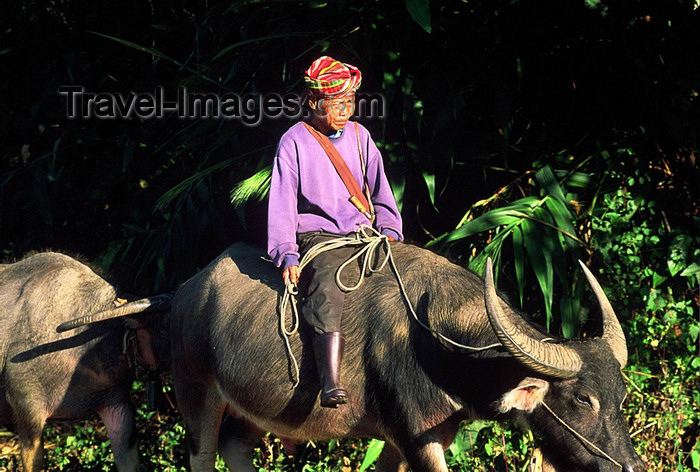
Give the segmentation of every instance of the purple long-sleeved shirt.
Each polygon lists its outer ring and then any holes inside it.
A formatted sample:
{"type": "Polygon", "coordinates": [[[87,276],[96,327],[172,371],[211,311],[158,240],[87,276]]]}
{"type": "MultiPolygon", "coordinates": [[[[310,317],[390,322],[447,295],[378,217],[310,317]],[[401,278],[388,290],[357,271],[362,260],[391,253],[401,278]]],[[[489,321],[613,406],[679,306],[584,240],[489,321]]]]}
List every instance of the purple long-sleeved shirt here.
{"type": "MultiPolygon", "coordinates": [[[[323,231],[336,234],[346,234],[354,232],[370,222],[349,200],[349,193],[324,150],[300,121],[291,127],[281,138],[273,165],[268,211],[268,253],[277,266],[287,267],[299,264],[299,248],[297,242],[297,234],[312,231],[323,231]]],[[[392,192],[385,174],[381,155],[366,128],[358,124],[363,159],[367,162],[366,171],[372,201],[376,214],[375,227],[383,234],[402,240],[402,221],[392,192]]],[[[341,136],[331,141],[344,159],[357,182],[363,187],[363,178],[354,123],[349,122],[341,136]]]]}

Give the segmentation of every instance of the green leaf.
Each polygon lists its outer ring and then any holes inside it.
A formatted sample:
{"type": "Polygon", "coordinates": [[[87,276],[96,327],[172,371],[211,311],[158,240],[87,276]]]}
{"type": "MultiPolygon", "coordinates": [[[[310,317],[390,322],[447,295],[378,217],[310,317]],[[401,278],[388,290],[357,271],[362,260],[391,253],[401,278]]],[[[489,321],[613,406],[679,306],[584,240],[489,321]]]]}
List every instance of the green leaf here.
{"type": "Polygon", "coordinates": [[[250,177],[238,183],[232,190],[230,195],[231,201],[234,207],[238,207],[253,199],[261,201],[266,197],[269,192],[272,173],[272,166],[267,166],[250,177]]]}
{"type": "Polygon", "coordinates": [[[535,176],[547,193],[566,205],[566,198],[554,174],[549,166],[545,166],[535,174],[535,176]]]}
{"type": "Polygon", "coordinates": [[[693,341],[693,342],[697,342],[698,337],[700,333],[700,325],[696,324],[692,324],[689,328],[689,333],[693,341]]]}
{"type": "Polygon", "coordinates": [[[481,430],[486,427],[486,421],[474,421],[467,424],[460,429],[453,442],[448,449],[451,454],[455,457],[456,461],[460,464],[464,463],[464,455],[472,451],[478,435],[481,430]]]}
{"type": "Polygon", "coordinates": [[[658,287],[665,282],[668,278],[668,277],[661,275],[654,271],[653,273],[652,280],[652,285],[654,288],[658,287]]]}
{"type": "Polygon", "coordinates": [[[563,243],[569,248],[573,248],[577,247],[577,241],[581,241],[576,236],[576,231],[572,223],[575,219],[574,215],[570,212],[568,205],[557,199],[551,198],[546,198],[545,201],[546,208],[548,209],[554,220],[556,227],[563,236],[563,243]]]}
{"type": "Polygon", "coordinates": [[[520,306],[522,307],[524,302],[525,284],[525,252],[523,244],[523,236],[521,227],[516,227],[513,231],[514,265],[520,300],[520,306]]]}
{"type": "Polygon", "coordinates": [[[235,162],[243,160],[243,158],[251,154],[260,152],[272,146],[265,146],[262,148],[256,149],[239,155],[230,159],[225,160],[214,165],[199,171],[179,183],[164,193],[156,202],[154,206],[154,211],[161,212],[165,210],[172,201],[180,196],[189,188],[211,174],[215,172],[230,166],[235,162]]]}
{"type": "Polygon", "coordinates": [[[435,174],[433,173],[423,172],[422,175],[428,191],[431,203],[435,209],[435,174]]]}
{"type": "Polygon", "coordinates": [[[213,60],[215,60],[235,49],[252,44],[262,42],[273,39],[288,39],[294,37],[307,37],[311,34],[307,33],[281,33],[271,35],[254,38],[237,42],[226,47],[221,50],[214,56],[213,60]]]}
{"type": "Polygon", "coordinates": [[[691,451],[690,456],[691,454],[691,458],[693,465],[693,469],[696,470],[700,470],[700,451],[696,450],[691,451]]]}
{"type": "Polygon", "coordinates": [[[574,172],[568,176],[565,183],[567,187],[571,187],[582,188],[586,189],[590,187],[592,179],[590,174],[585,173],[581,172],[574,172]]]}
{"type": "Polygon", "coordinates": [[[513,227],[512,225],[501,232],[469,263],[469,268],[479,274],[483,274],[485,269],[486,261],[489,257],[492,259],[494,268],[494,276],[495,282],[497,285],[500,263],[500,256],[502,245],[505,239],[504,234],[510,234],[513,227]]]}
{"type": "Polygon", "coordinates": [[[692,238],[688,235],[682,234],[676,237],[671,244],[667,261],[668,269],[672,276],[674,276],[686,268],[686,263],[692,242],[692,238]]]}
{"type": "Polygon", "coordinates": [[[327,450],[329,453],[333,451],[337,448],[339,443],[338,439],[332,439],[328,442],[327,449],[327,450]]]}
{"type": "Polygon", "coordinates": [[[427,33],[431,33],[431,25],[430,4],[429,0],[405,0],[406,7],[412,19],[422,27],[427,33]]]}
{"type": "Polygon", "coordinates": [[[359,470],[359,472],[363,472],[378,459],[383,449],[385,442],[377,439],[372,439],[369,444],[364,458],[359,470]]]}
{"type": "Polygon", "coordinates": [[[397,179],[391,179],[391,187],[393,191],[393,194],[397,204],[397,208],[401,213],[403,206],[403,199],[405,188],[405,183],[406,183],[404,178],[397,179]]]}
{"type": "Polygon", "coordinates": [[[580,311],[580,299],[573,297],[562,297],[560,302],[562,335],[567,339],[572,339],[578,335],[579,322],[578,315],[580,311]]]}
{"type": "Polygon", "coordinates": [[[526,215],[519,211],[524,210],[529,211],[529,205],[521,203],[520,204],[492,210],[471,221],[464,224],[446,235],[445,242],[452,242],[486,231],[505,225],[510,225],[514,223],[519,224],[526,215]]]}
{"type": "Polygon", "coordinates": [[[700,277],[700,265],[697,263],[692,263],[681,272],[680,275],[684,277],[700,277]]]}
{"type": "Polygon", "coordinates": [[[524,220],[522,224],[524,244],[528,254],[530,262],[543,295],[546,313],[546,323],[548,330],[551,323],[552,317],[553,289],[553,275],[552,258],[550,250],[546,243],[547,237],[543,236],[536,225],[528,220],[524,220]]]}

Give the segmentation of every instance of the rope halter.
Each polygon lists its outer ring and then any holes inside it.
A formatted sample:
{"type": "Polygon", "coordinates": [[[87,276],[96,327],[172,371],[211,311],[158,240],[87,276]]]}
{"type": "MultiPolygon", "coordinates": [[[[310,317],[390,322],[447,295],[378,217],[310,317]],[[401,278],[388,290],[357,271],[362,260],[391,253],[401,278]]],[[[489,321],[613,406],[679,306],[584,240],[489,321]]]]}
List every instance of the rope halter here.
{"type": "Polygon", "coordinates": [[[561,424],[581,442],[598,456],[606,459],[622,470],[624,470],[623,465],[618,462],[608,454],[582,435],[562,419],[543,401],[541,403],[546,410],[561,424]]]}

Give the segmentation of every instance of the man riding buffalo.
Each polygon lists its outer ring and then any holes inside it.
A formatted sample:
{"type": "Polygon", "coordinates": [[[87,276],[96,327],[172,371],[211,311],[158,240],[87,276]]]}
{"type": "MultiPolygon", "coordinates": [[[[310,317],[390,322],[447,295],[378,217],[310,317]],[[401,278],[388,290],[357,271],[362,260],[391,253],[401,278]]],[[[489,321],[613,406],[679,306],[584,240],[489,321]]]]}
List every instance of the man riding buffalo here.
{"type": "MultiPolygon", "coordinates": [[[[354,66],[323,56],[313,62],[306,72],[305,79],[311,118],[293,125],[281,138],[274,161],[269,201],[268,232],[268,252],[277,266],[282,267],[285,284],[297,284],[300,279],[300,257],[317,244],[333,238],[355,234],[365,225],[371,225],[390,241],[403,240],[401,218],[383,167],[382,156],[366,128],[350,119],[355,109],[355,94],[361,83],[361,71],[354,66]]],[[[336,284],[335,273],[341,263],[349,258],[355,250],[351,247],[342,247],[321,254],[311,260],[304,272],[308,285],[301,310],[304,318],[316,333],[313,345],[322,385],[320,405],[330,407],[346,403],[349,395],[340,385],[340,364],[342,360],[345,340],[341,327],[341,317],[345,292],[336,284]]]]}

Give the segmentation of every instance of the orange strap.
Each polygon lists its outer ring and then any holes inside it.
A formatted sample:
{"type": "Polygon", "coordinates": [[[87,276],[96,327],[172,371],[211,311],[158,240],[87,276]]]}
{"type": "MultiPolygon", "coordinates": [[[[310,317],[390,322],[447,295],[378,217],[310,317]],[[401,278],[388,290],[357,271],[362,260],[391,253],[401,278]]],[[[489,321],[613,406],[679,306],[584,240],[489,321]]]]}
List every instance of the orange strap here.
{"type": "Polygon", "coordinates": [[[324,135],[307,123],[303,122],[304,125],[321,146],[329,158],[334,167],[350,194],[349,201],[364,215],[372,222],[374,221],[374,216],[371,205],[354,177],[348,167],[345,161],[328,137],[324,135]]]}

